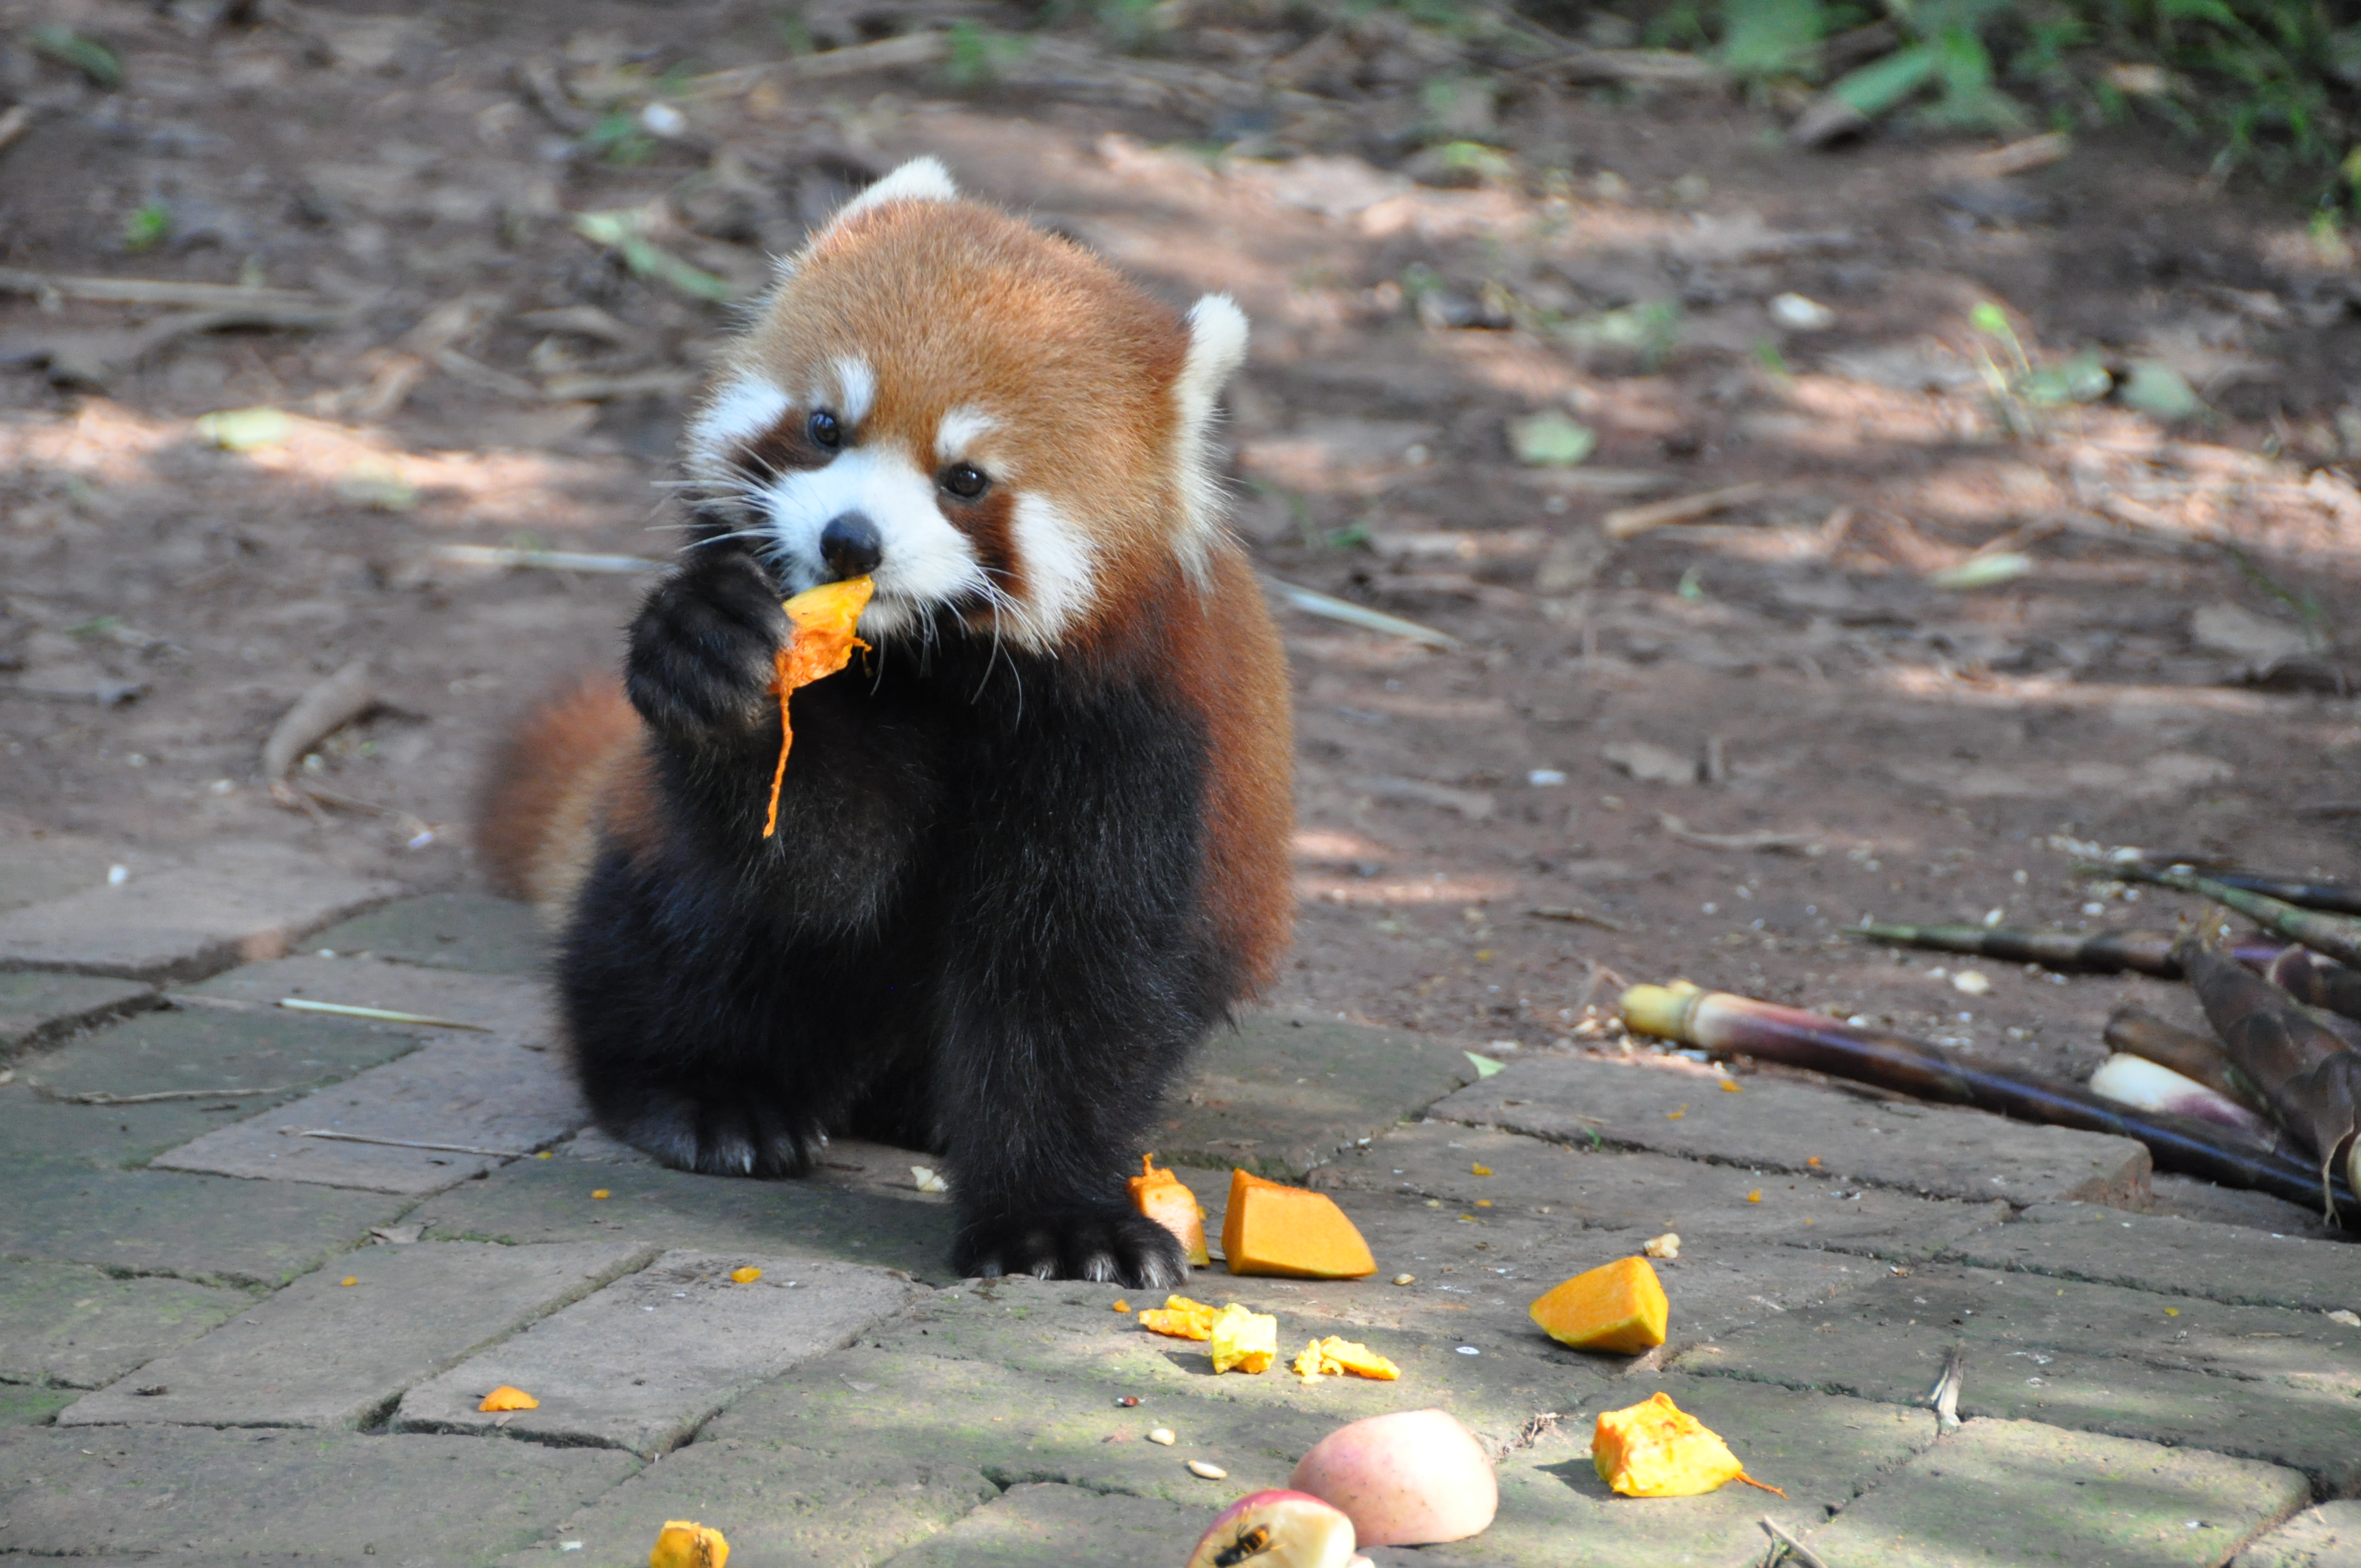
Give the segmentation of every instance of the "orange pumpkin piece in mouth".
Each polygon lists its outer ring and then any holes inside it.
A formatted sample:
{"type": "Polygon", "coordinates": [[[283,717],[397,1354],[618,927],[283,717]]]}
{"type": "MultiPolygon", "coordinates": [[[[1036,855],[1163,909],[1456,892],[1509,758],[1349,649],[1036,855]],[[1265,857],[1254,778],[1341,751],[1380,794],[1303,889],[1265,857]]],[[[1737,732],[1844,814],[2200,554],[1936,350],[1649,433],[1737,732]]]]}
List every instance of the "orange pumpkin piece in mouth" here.
{"type": "Polygon", "coordinates": [[[770,791],[763,839],[775,835],[784,772],[794,738],[787,703],[792,692],[844,668],[855,648],[867,651],[870,645],[854,635],[855,623],[873,595],[873,579],[863,576],[820,586],[792,597],[782,605],[795,630],[789,642],[775,652],[774,680],[768,689],[779,696],[783,739],[770,791]]]}

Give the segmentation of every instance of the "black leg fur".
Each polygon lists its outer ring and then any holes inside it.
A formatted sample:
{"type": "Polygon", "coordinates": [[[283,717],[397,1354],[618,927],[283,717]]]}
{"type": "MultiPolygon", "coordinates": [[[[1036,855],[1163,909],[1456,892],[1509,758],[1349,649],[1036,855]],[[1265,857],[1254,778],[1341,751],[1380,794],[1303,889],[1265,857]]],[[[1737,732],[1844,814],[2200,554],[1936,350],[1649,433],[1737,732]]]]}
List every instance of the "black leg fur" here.
{"type": "Polygon", "coordinates": [[[671,1164],[720,1174],[800,1175],[821,1134],[861,1126],[943,1152],[960,1216],[954,1264],[971,1274],[1027,1273],[1167,1287],[1188,1277],[1177,1241],[1128,1208],[1122,1187],[1163,1088],[1230,999],[1230,978],[1198,905],[1204,737],[1151,686],[1091,686],[1067,665],[944,641],[928,659],[887,655],[796,694],[796,736],[776,839],[759,837],[777,734],[775,699],[761,693],[777,636],[775,592],[751,560],[719,557],[659,587],[632,631],[630,693],[653,729],[666,836],[660,854],[609,849],[584,889],[562,957],[562,986],[581,1076],[603,1126],[671,1164]]]}

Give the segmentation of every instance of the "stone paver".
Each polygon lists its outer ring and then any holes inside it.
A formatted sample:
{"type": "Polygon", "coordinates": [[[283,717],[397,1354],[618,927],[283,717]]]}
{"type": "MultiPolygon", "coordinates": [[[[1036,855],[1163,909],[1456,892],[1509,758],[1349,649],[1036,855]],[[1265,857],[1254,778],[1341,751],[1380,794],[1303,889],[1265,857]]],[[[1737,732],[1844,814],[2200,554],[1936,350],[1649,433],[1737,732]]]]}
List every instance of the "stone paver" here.
{"type": "Polygon", "coordinates": [[[1162,1160],[1224,1168],[1236,1164],[1268,1178],[1292,1180],[1358,1139],[1379,1135],[1475,1079],[1475,1071],[1463,1051],[1440,1040],[1347,1024],[1312,1013],[1253,1012],[1243,1015],[1235,1031],[1217,1030],[1169,1098],[1153,1139],[1162,1160]]]}
{"type": "Polygon", "coordinates": [[[195,1563],[324,1558],[387,1566],[482,1563],[531,1541],[638,1468],[641,1462],[620,1451],[558,1448],[464,1437],[354,1435],[153,1428],[0,1431],[0,1552],[33,1555],[168,1552],[195,1563]]]}
{"type": "Polygon", "coordinates": [[[111,865],[124,863],[127,871],[143,874],[179,864],[120,846],[63,833],[45,833],[0,836],[0,912],[64,898],[91,888],[104,886],[111,865]]]}
{"type": "Polygon", "coordinates": [[[409,1216],[430,1239],[469,1239],[511,1243],[632,1239],[662,1250],[677,1246],[718,1253],[785,1254],[901,1269],[930,1282],[950,1278],[951,1212],[948,1205],[919,1203],[810,1180],[767,1180],[696,1176],[640,1159],[579,1160],[561,1154],[553,1158],[520,1161],[430,1197],[409,1216]]]}
{"type": "Polygon", "coordinates": [[[137,1372],[60,1413],[60,1426],[126,1423],[356,1428],[380,1418],[401,1393],[490,1342],[580,1298],[645,1260],[649,1250],[627,1244],[509,1247],[461,1243],[373,1247],[355,1252],[253,1306],[203,1339],[148,1363],[137,1372]]]}
{"type": "Polygon", "coordinates": [[[810,1357],[839,1348],[877,1321],[905,1308],[922,1288],[896,1273],[804,1258],[675,1251],[405,1394],[393,1425],[404,1431],[506,1431],[511,1437],[625,1448],[650,1457],[674,1449],[737,1395],[810,1357]],[[502,1385],[524,1388],[540,1401],[539,1408],[499,1417],[478,1410],[483,1395],[502,1385]],[[761,1270],[761,1278],[739,1284],[728,1277],[743,1266],[761,1270]]]}
{"type": "Polygon", "coordinates": [[[2306,1472],[2326,1497],[2361,1488],[2361,1331],[2316,1314],[2238,1306],[2018,1274],[1935,1267],[1885,1279],[1828,1305],[1804,1308],[1680,1357],[1681,1368],[1908,1404],[1923,1400],[1954,1343],[1966,1347],[1960,1413],[2027,1420],[2260,1459],[2306,1472]]]}
{"type": "Polygon", "coordinates": [[[46,1426],[50,1424],[56,1413],[80,1397],[79,1390],[44,1386],[0,1382],[0,1429],[17,1426],[46,1426]]]}
{"type": "Polygon", "coordinates": [[[91,1264],[111,1271],[169,1274],[201,1281],[275,1286],[317,1267],[327,1257],[366,1240],[370,1229],[393,1223],[411,1201],[382,1195],[289,1183],[260,1183],[172,1172],[102,1170],[67,1160],[0,1157],[0,1255],[91,1264]]]}
{"type": "Polygon", "coordinates": [[[1763,1075],[1746,1077],[1740,1092],[1728,1092],[1715,1078],[1670,1068],[1576,1057],[1522,1060],[1437,1104],[1432,1116],[1575,1144],[1593,1142],[1771,1171],[1813,1174],[1924,1195],[1981,1202],[2002,1197],[2016,1207],[2069,1198],[2136,1205],[2145,1199],[2151,1163],[2146,1147],[2131,1140],[2019,1123],[1968,1109],[1876,1101],[1763,1075]]]}
{"type": "Polygon", "coordinates": [[[1792,1172],[1769,1174],[1645,1153],[1587,1149],[1457,1123],[1430,1122],[1401,1128],[1314,1171],[1309,1185],[1338,1194],[1377,1192],[1440,1198],[1458,1211],[1487,1202],[1495,1212],[1518,1212],[1598,1229],[1677,1234],[1693,1245],[1719,1241],[1775,1242],[1904,1260],[1930,1258],[1952,1241],[2006,1217],[2006,1204],[1936,1201],[1792,1172]]]}
{"type": "Polygon", "coordinates": [[[308,933],[401,893],[398,883],[335,872],[291,846],[257,843],[212,846],[184,867],[131,876],[118,886],[100,883],[84,890],[0,913],[0,969],[47,969],[148,980],[189,980],[239,963],[280,956],[308,933]]]}
{"type": "Polygon", "coordinates": [[[273,1096],[217,1101],[180,1099],[142,1104],[93,1106],[59,1102],[22,1081],[0,1087],[0,1149],[15,1158],[53,1160],[116,1168],[140,1168],[155,1156],[275,1102],[273,1096]]]}
{"type": "Polygon", "coordinates": [[[1104,1494],[1059,1484],[1029,1484],[1016,1486],[934,1538],[891,1559],[894,1568],[1035,1568],[1051,1562],[1072,1568],[1140,1568],[1141,1564],[1178,1561],[1212,1520],[1208,1510],[1119,1494],[1104,1494]]]}
{"type": "Polygon", "coordinates": [[[2059,1204],[2033,1207],[2016,1224],[1972,1234],[1953,1245],[1948,1255],[1952,1261],[2221,1300],[2309,1310],[2361,1311],[2361,1245],[2272,1236],[2254,1230],[2173,1217],[2133,1214],[2097,1205],[2059,1204]]]}
{"type": "Polygon", "coordinates": [[[463,1034],[434,1040],[414,1053],[275,1109],[270,1114],[223,1127],[154,1158],[159,1168],[419,1195],[434,1192],[497,1168],[507,1157],[529,1155],[583,1126],[590,1114],[572,1077],[556,1053],[522,1047],[494,1036],[463,1034]],[[313,1130],[346,1135],[334,1139],[303,1135],[313,1130]]]}
{"type": "MultiPolygon", "coordinates": [[[[357,957],[325,958],[309,954],[240,966],[190,989],[197,994],[274,1008],[282,997],[390,1009],[480,1026],[499,1038],[535,1050],[555,1050],[560,1041],[553,995],[547,985],[531,977],[477,973],[357,957]]],[[[450,1038],[454,1031],[428,1030],[428,1037],[450,1038]]]]}
{"type": "Polygon", "coordinates": [[[270,1010],[247,1012],[193,1006],[143,1014],[23,1063],[17,1081],[62,1096],[127,1096],[169,1092],[200,1095],[231,1090],[256,1109],[325,1082],[339,1080],[415,1049],[439,1031],[270,1010]]]}
{"type": "Polygon", "coordinates": [[[2232,1568],[2361,1568],[2361,1501],[2345,1500],[2323,1504],[2304,1511],[2247,1547],[2235,1561],[2232,1568]]]}
{"type": "MultiPolygon", "coordinates": [[[[1620,1365],[1617,1358],[1583,1356],[1549,1342],[1530,1321],[1530,1301],[1566,1277],[1639,1252],[1643,1231],[1574,1230],[1550,1215],[1439,1203],[1410,1194],[1344,1191],[1338,1201],[1373,1249],[1379,1269],[1361,1281],[1306,1282],[1234,1278],[1220,1266],[1198,1274],[1193,1290],[1227,1292],[1246,1288],[1293,1299],[1301,1310],[1345,1324],[1375,1323],[1454,1334],[1466,1343],[1516,1348],[1517,1353],[1620,1365]],[[1414,1278],[1409,1287],[1390,1284],[1403,1272],[1414,1278]]],[[[1685,1246],[1680,1259],[1655,1265],[1672,1306],[1672,1336],[1675,1345],[1707,1340],[1797,1305],[1839,1296],[1884,1274],[1884,1265],[1855,1255],[1709,1235],[1685,1246]]],[[[1209,1234],[1217,1230],[1226,1204],[1227,1179],[1218,1173],[1185,1168],[1180,1170],[1207,1212],[1209,1234]]],[[[1725,1168],[1693,1166],[1702,1183],[1724,1186],[1730,1176],[1725,1168]]]]}
{"type": "Polygon", "coordinates": [[[143,983],[107,977],[39,972],[0,973],[0,1061],[27,1047],[154,1002],[154,991],[143,983]]]}
{"type": "Polygon", "coordinates": [[[162,1277],[119,1278],[91,1267],[31,1262],[0,1262],[0,1382],[42,1383],[88,1390],[112,1381],[163,1352],[202,1335],[254,1301],[247,1293],[162,1277]]]}
{"type": "Polygon", "coordinates": [[[2249,1540],[2309,1501],[2304,1478],[2290,1470],[2198,1451],[2059,1430],[2030,1421],[1971,1420],[1804,1541],[1829,1563],[1911,1568],[2015,1568],[2021,1564],[2071,1564],[2082,1568],[2216,1568],[2249,1540]]]}
{"type": "Polygon", "coordinates": [[[554,955],[551,935],[531,905],[474,893],[444,893],[400,900],[313,934],[307,945],[346,954],[365,953],[410,964],[491,974],[538,976],[545,973],[554,955]]]}

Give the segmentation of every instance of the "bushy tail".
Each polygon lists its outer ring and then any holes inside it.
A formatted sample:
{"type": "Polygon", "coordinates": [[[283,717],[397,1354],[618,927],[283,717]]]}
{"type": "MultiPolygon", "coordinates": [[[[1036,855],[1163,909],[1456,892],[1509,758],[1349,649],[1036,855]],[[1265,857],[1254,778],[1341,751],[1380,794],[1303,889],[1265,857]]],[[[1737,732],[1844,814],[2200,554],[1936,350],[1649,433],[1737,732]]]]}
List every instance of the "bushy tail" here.
{"type": "Polygon", "coordinates": [[[554,913],[567,905],[589,867],[599,826],[600,799],[619,766],[636,752],[642,724],[613,676],[585,677],[577,686],[532,708],[492,757],[479,797],[475,828],[477,852],[495,892],[531,901],[554,913]]]}

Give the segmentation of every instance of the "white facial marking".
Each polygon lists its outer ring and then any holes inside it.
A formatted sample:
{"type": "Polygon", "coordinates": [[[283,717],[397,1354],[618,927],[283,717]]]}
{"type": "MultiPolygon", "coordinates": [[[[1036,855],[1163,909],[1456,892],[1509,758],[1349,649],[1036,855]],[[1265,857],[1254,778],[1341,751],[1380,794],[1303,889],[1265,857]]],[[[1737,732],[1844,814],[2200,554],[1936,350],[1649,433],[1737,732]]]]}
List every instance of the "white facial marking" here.
{"type": "Polygon", "coordinates": [[[1094,573],[1095,547],[1091,538],[1046,497],[1026,492],[1017,497],[1012,513],[1013,542],[1025,583],[1024,606],[1013,614],[1020,625],[1020,641],[1044,652],[1053,645],[1070,624],[1089,610],[1095,598],[1094,573]]]}
{"type": "Polygon", "coordinates": [[[693,422],[688,439],[693,462],[700,466],[718,467],[725,464],[731,449],[769,431],[790,408],[789,399],[775,385],[753,374],[741,374],[720,385],[693,422]]]}
{"type": "Polygon", "coordinates": [[[881,536],[881,564],[874,576],[876,594],[859,623],[863,634],[873,637],[909,630],[934,606],[979,597],[988,583],[969,539],[948,521],[937,505],[935,484],[900,447],[882,444],[847,449],[822,468],[784,475],[764,488],[774,556],[785,587],[791,594],[832,579],[821,553],[819,540],[829,521],[851,511],[867,516],[881,536]]]}
{"type": "Polygon", "coordinates": [[[1181,563],[1202,587],[1207,581],[1207,555],[1222,526],[1224,501],[1211,466],[1208,441],[1214,403],[1223,386],[1246,357],[1248,332],[1246,317],[1227,295],[1208,294],[1189,312],[1190,347],[1172,391],[1179,415],[1175,446],[1177,476],[1184,514],[1182,529],[1176,543],[1181,563]]]}
{"type": "Polygon", "coordinates": [[[835,411],[845,425],[857,428],[867,416],[875,401],[876,380],[873,371],[864,360],[853,356],[841,356],[831,362],[837,377],[840,400],[835,411]]]}
{"type": "Polygon", "coordinates": [[[948,202],[959,199],[957,189],[943,163],[930,156],[921,156],[896,168],[850,201],[837,214],[833,224],[840,224],[859,214],[894,201],[909,200],[948,202]]]}
{"type": "Polygon", "coordinates": [[[999,427],[999,422],[975,405],[961,405],[950,410],[945,414],[939,427],[935,442],[935,455],[946,463],[965,456],[972,443],[999,427]]]}

